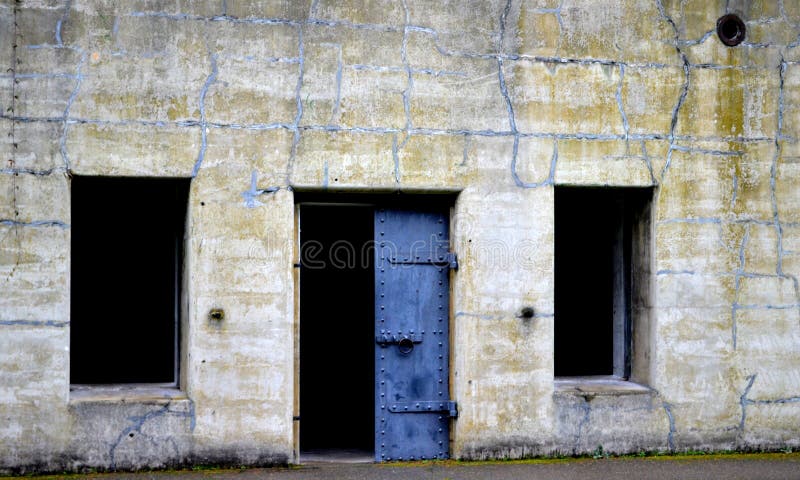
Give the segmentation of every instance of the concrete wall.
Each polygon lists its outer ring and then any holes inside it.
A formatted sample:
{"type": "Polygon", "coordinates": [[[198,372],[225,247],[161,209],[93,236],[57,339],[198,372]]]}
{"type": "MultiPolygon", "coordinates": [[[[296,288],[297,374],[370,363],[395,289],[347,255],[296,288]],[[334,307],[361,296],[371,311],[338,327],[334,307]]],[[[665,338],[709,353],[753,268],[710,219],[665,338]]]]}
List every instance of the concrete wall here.
{"type": "Polygon", "coordinates": [[[279,463],[294,461],[295,222],[293,189],[394,191],[458,191],[451,235],[462,266],[453,277],[452,392],[460,407],[450,452],[458,458],[517,457],[537,454],[590,452],[600,445],[607,451],[800,447],[800,145],[797,134],[800,117],[800,4],[787,0],[536,0],[432,1],[226,0],[171,1],[3,0],[0,4],[0,152],[0,468],[10,470],[155,467],[188,462],[279,463]],[[69,392],[70,179],[72,175],[193,177],[187,221],[181,390],[109,388],[69,392]],[[645,349],[640,385],[553,382],[553,202],[555,185],[654,186],[651,286],[645,349]],[[746,19],[748,32],[744,45],[726,48],[713,31],[726,6],[746,19]],[[210,308],[225,308],[225,323],[208,321],[210,308]],[[516,317],[525,305],[537,313],[530,321],[516,317]]]}

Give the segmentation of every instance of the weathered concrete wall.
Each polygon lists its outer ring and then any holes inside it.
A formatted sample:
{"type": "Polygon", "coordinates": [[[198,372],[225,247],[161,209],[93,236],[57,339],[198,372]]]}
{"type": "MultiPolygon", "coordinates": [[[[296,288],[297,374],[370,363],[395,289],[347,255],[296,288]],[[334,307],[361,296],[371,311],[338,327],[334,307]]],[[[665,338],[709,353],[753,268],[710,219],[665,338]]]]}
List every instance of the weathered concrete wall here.
{"type": "Polygon", "coordinates": [[[351,1],[228,0],[172,1],[4,0],[0,5],[0,148],[3,160],[0,195],[0,469],[132,468],[194,462],[280,463],[293,460],[295,283],[292,274],[295,234],[293,188],[375,191],[458,191],[452,237],[462,265],[453,282],[453,395],[462,410],[454,425],[452,454],[467,458],[579,452],[701,448],[800,447],[800,145],[796,134],[800,120],[800,4],[794,1],[621,0],[351,1]],[[70,174],[192,177],[188,221],[180,391],[69,391],[70,174]],[[569,387],[553,381],[553,189],[555,185],[654,186],[653,293],[648,303],[647,365],[637,365],[644,388],[569,387]],[[743,46],[725,48],[713,31],[727,8],[745,18],[749,34],[743,46]],[[213,306],[227,310],[223,325],[206,320],[213,306]],[[536,317],[522,321],[516,313],[530,304],[536,317]]]}

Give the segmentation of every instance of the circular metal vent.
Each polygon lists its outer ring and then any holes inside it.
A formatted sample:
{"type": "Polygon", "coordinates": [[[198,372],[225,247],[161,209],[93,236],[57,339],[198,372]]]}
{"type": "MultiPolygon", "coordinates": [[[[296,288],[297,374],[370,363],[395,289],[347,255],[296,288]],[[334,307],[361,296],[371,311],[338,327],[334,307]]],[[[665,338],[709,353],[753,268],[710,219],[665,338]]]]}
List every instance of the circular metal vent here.
{"type": "Polygon", "coordinates": [[[721,41],[728,46],[734,46],[738,45],[744,40],[746,33],[746,26],[740,17],[735,14],[728,14],[721,17],[717,21],[717,33],[721,41]]]}

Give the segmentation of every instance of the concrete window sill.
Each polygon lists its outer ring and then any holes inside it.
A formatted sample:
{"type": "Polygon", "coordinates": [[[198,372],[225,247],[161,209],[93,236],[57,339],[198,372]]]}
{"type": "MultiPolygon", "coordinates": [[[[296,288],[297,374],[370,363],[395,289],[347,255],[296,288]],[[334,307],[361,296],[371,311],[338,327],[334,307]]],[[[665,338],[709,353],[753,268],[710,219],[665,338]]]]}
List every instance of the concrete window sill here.
{"type": "Polygon", "coordinates": [[[587,376],[583,377],[559,377],[554,379],[554,392],[558,394],[591,395],[623,395],[646,394],[652,393],[652,390],[645,386],[613,376],[587,376]]]}
{"type": "Polygon", "coordinates": [[[188,395],[173,384],[121,384],[119,385],[70,385],[70,404],[83,403],[168,403],[178,400],[188,400],[188,395]]]}

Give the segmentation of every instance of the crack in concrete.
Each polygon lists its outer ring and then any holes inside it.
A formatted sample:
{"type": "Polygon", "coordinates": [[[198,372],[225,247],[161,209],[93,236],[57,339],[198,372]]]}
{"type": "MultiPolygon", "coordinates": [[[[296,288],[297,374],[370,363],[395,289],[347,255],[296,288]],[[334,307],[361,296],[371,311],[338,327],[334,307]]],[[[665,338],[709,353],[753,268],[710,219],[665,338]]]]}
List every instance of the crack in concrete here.
{"type": "Polygon", "coordinates": [[[327,20],[315,18],[310,18],[306,20],[296,20],[281,18],[273,18],[253,17],[241,18],[230,16],[226,14],[213,16],[209,17],[207,16],[178,13],[172,14],[159,11],[135,11],[127,14],[127,16],[134,17],[140,17],[162,18],[170,20],[179,21],[187,20],[201,22],[227,22],[235,24],[278,25],[283,25],[297,27],[301,27],[307,25],[315,25],[331,27],[342,27],[360,30],[366,30],[380,32],[400,32],[399,28],[386,25],[374,24],[356,23],[338,20],[327,20]]]}
{"type": "Polygon", "coordinates": [[[591,410],[590,402],[592,398],[589,394],[585,395],[582,395],[583,401],[580,408],[583,412],[583,416],[580,421],[577,428],[576,437],[574,441],[573,454],[577,454],[581,451],[580,446],[580,441],[582,437],[584,428],[589,422],[591,410]]]}
{"type": "Polygon", "coordinates": [[[11,168],[6,168],[0,169],[0,174],[11,175],[23,175],[42,176],[42,177],[51,175],[55,173],[63,173],[67,172],[66,167],[54,167],[50,169],[39,170],[30,168],[22,168],[15,167],[11,168]]]}
{"type": "Polygon", "coordinates": [[[72,0],[66,0],[64,7],[64,12],[56,24],[55,32],[54,37],[57,45],[63,46],[62,31],[63,23],[69,19],[69,15],[71,8],[72,0]]]}
{"type": "Polygon", "coordinates": [[[745,265],[746,261],[745,254],[746,247],[750,237],[750,225],[746,225],[744,234],[740,246],[738,254],[739,265],[735,272],[734,300],[731,308],[732,324],[731,329],[732,347],[735,352],[737,348],[737,312],[739,308],[739,296],[741,292],[741,280],[745,274],[745,265]]]}
{"type": "Polygon", "coordinates": [[[342,46],[339,44],[335,44],[337,51],[337,70],[335,75],[336,87],[336,98],[329,122],[332,125],[336,124],[340,115],[341,95],[342,83],[343,67],[342,46]]]}
{"type": "Polygon", "coordinates": [[[165,405],[157,410],[148,412],[143,415],[129,417],[128,419],[131,423],[120,432],[116,439],[110,446],[109,453],[110,465],[110,469],[113,470],[117,468],[116,457],[116,450],[125,438],[131,438],[136,434],[142,435],[142,429],[146,422],[163,416],[170,415],[190,419],[190,430],[193,431],[195,426],[195,418],[194,403],[190,402],[188,411],[180,411],[170,410],[172,402],[167,402],[165,405]]]}
{"type": "Polygon", "coordinates": [[[297,25],[298,41],[298,55],[299,59],[298,76],[295,93],[296,107],[297,111],[293,122],[290,129],[293,133],[293,137],[286,174],[285,185],[291,185],[291,177],[293,173],[296,156],[301,136],[301,130],[299,127],[303,114],[303,109],[301,93],[304,77],[304,64],[305,58],[303,29],[301,25],[297,25]]]}
{"type": "Polygon", "coordinates": [[[497,59],[498,71],[498,77],[501,94],[506,104],[509,124],[514,139],[510,169],[513,180],[517,186],[525,188],[531,188],[535,186],[527,184],[520,179],[516,170],[517,165],[520,135],[516,123],[514,109],[508,90],[505,78],[504,67],[504,60],[500,56],[505,38],[506,21],[511,8],[512,0],[508,0],[501,14],[499,23],[500,29],[500,33],[497,45],[498,55],[497,59]]]}
{"type": "Polygon", "coordinates": [[[0,219],[0,225],[10,226],[17,227],[49,227],[70,228],[70,225],[64,222],[57,220],[41,220],[26,222],[7,219],[0,219]]]}
{"type": "MultiPolygon", "coordinates": [[[[404,11],[404,18],[403,37],[401,45],[401,58],[404,70],[406,72],[407,80],[406,88],[402,91],[402,98],[404,107],[405,121],[405,134],[403,139],[397,148],[402,149],[407,143],[410,138],[409,131],[413,128],[413,124],[410,111],[410,97],[414,86],[412,70],[407,56],[408,36],[410,20],[410,12],[406,0],[402,0],[402,4],[404,11]]],[[[399,182],[399,172],[396,172],[396,178],[398,184],[399,182]]],[[[399,170],[399,164],[395,167],[399,170]]]]}
{"type": "Polygon", "coordinates": [[[215,82],[218,75],[217,54],[213,52],[207,38],[204,39],[211,67],[211,71],[206,79],[200,92],[199,100],[200,120],[199,122],[201,138],[201,144],[197,159],[191,173],[192,178],[197,176],[204,160],[207,147],[207,138],[208,128],[205,105],[206,97],[211,86],[215,82]]]}
{"type": "Polygon", "coordinates": [[[679,39],[679,31],[674,21],[666,12],[661,0],[655,0],[661,18],[669,24],[674,32],[675,46],[676,51],[682,60],[684,73],[684,81],[679,98],[673,109],[670,124],[670,129],[668,138],[670,144],[665,164],[660,174],[662,184],[669,168],[675,145],[675,130],[677,125],[679,112],[687,96],[690,84],[690,65],[687,57],[678,44],[679,39]]]}
{"type": "Polygon", "coordinates": [[[23,326],[46,327],[62,328],[66,327],[70,325],[69,321],[36,320],[35,320],[0,320],[0,326],[23,326]]]}
{"type": "Polygon", "coordinates": [[[676,425],[674,416],[672,410],[672,405],[664,401],[662,405],[668,418],[669,425],[669,429],[667,439],[668,447],[670,451],[675,451],[675,443],[674,438],[676,431],[676,425]]]}
{"type": "MultiPolygon", "coordinates": [[[[172,126],[186,128],[198,127],[203,123],[199,120],[166,121],[162,120],[109,120],[72,117],[67,120],[68,124],[85,124],[119,126],[146,126],[165,127],[172,126]]],[[[543,138],[563,140],[626,140],[625,134],[597,134],[584,132],[570,133],[538,132],[516,132],[520,138],[543,138]]],[[[408,131],[410,135],[448,135],[461,136],[465,135],[491,137],[511,137],[516,136],[512,131],[456,129],[414,128],[408,131]]],[[[402,128],[384,127],[344,127],[336,125],[314,124],[298,125],[299,130],[318,130],[336,132],[367,133],[381,133],[392,134],[406,131],[402,128]]],[[[257,130],[281,129],[294,130],[293,124],[280,122],[267,124],[260,123],[248,124],[213,122],[206,121],[206,128],[257,130]]],[[[732,142],[745,143],[774,142],[775,138],[757,137],[748,138],[740,137],[725,137],[676,135],[674,140],[685,142],[732,142]]],[[[0,114],[0,119],[6,119],[24,123],[63,123],[63,117],[35,117],[0,114]]],[[[673,150],[713,155],[728,156],[742,155],[746,152],[738,150],[734,151],[713,150],[679,145],[675,145],[673,150]]],[[[651,133],[639,134],[631,133],[627,139],[631,141],[668,140],[668,134],[651,133]]],[[[780,140],[797,141],[794,137],[784,136],[780,140]]]]}
{"type": "Polygon", "coordinates": [[[693,270],[685,269],[681,270],[667,269],[661,269],[656,272],[656,275],[695,275],[697,272],[693,270]]]}
{"type": "Polygon", "coordinates": [[[642,157],[645,164],[648,170],[650,177],[652,185],[658,185],[658,181],[656,178],[651,158],[648,153],[646,144],[646,140],[640,140],[640,145],[642,152],[642,157]]]}
{"type": "Polygon", "coordinates": [[[620,64],[618,68],[619,68],[619,83],[615,95],[625,134],[625,140],[627,143],[630,133],[630,129],[627,116],[625,112],[623,100],[622,95],[622,91],[624,82],[625,68],[624,64],[620,64]]]}
{"type": "MultiPolygon", "coordinates": [[[[257,189],[257,184],[258,172],[254,169],[251,173],[251,181],[249,189],[241,193],[241,195],[247,208],[255,208],[264,205],[256,198],[262,195],[275,193],[281,189],[277,186],[272,186],[262,189],[257,189]]],[[[325,170],[326,180],[327,182],[327,161],[325,170]]]]}
{"type": "Polygon", "coordinates": [[[399,184],[401,180],[400,173],[399,149],[398,142],[398,137],[396,132],[392,136],[392,156],[394,164],[393,169],[394,178],[396,184],[399,184]]]}
{"type": "Polygon", "coordinates": [[[800,309],[800,282],[796,276],[785,273],[783,269],[784,253],[783,243],[784,237],[784,230],[779,214],[777,188],[777,175],[778,163],[782,153],[782,134],[784,127],[785,97],[785,86],[787,63],[781,53],[779,68],[779,84],[777,118],[776,136],[774,141],[775,153],[770,168],[770,198],[773,215],[774,225],[776,232],[776,251],[777,255],[776,274],[791,281],[795,292],[795,299],[800,309]]]}
{"type": "Polygon", "coordinates": [[[757,374],[754,374],[747,377],[747,384],[740,398],[741,416],[737,431],[737,442],[738,444],[744,432],[745,425],[747,416],[747,405],[751,403],[747,398],[748,393],[752,387],[757,376],[757,374]]]}
{"type": "Polygon", "coordinates": [[[781,404],[800,403],[800,396],[783,397],[775,399],[763,399],[756,400],[748,398],[748,396],[753,386],[758,374],[755,373],[747,377],[747,383],[740,398],[741,418],[737,430],[737,443],[740,443],[746,426],[747,414],[747,407],[750,405],[772,405],[781,404]]]}
{"type": "Polygon", "coordinates": [[[83,79],[81,72],[87,56],[86,52],[81,51],[81,57],[76,68],[76,75],[75,73],[76,82],[75,86],[68,100],[63,114],[60,120],[63,124],[61,136],[59,141],[60,151],[64,163],[64,167],[69,171],[71,166],[66,146],[68,130],[70,124],[69,117],[70,110],[79,92],[83,79]]]}

